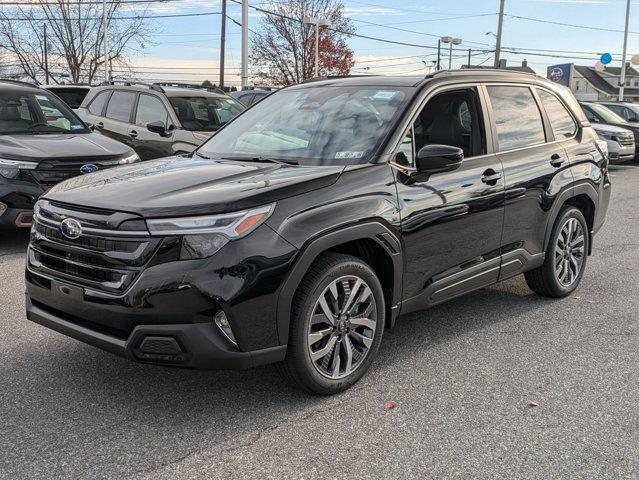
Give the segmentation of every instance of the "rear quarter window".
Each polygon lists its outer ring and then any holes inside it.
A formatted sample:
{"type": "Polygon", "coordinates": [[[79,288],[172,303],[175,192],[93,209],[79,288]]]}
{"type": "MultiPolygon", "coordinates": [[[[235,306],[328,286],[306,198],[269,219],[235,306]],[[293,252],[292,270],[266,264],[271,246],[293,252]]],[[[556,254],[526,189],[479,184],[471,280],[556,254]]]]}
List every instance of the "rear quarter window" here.
{"type": "Polygon", "coordinates": [[[572,116],[556,96],[542,89],[537,89],[538,94],[551,124],[552,130],[556,140],[560,140],[566,138],[570,138],[576,133],[577,125],[572,116]]]}

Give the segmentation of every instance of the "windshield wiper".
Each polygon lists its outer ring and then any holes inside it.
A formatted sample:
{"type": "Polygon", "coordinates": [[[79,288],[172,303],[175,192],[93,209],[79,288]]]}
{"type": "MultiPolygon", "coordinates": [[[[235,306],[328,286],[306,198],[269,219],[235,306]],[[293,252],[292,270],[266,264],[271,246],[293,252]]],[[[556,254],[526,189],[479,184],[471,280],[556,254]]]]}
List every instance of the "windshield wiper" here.
{"type": "Polygon", "coordinates": [[[251,162],[267,162],[279,164],[293,165],[297,165],[300,163],[294,160],[272,158],[260,156],[230,156],[228,157],[221,157],[221,159],[226,160],[240,161],[251,162]]]}

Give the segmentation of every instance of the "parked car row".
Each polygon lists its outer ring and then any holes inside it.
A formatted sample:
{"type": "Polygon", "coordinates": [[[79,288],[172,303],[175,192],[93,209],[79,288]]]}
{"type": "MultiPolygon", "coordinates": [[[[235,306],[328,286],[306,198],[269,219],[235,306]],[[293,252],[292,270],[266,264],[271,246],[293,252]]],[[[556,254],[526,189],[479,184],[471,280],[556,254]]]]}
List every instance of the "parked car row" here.
{"type": "MultiPolygon", "coordinates": [[[[376,356],[386,328],[391,328],[399,316],[429,307],[520,274],[536,294],[556,298],[570,296],[584,277],[594,237],[604,221],[612,191],[604,142],[599,139],[570,91],[546,79],[518,72],[467,69],[422,76],[337,78],[283,88],[251,107],[186,157],[164,158],[70,179],[54,187],[37,202],[26,268],[26,318],[49,328],[134,361],[187,368],[243,368],[280,361],[285,376],[299,387],[320,394],[333,394],[349,388],[365,374],[376,356]]],[[[116,111],[132,120],[146,90],[126,90],[133,108],[118,101],[116,111]]],[[[108,118],[109,100],[100,109],[108,118]]]]}
{"type": "Polygon", "coordinates": [[[622,112],[630,111],[628,105],[633,105],[635,104],[607,102],[579,102],[582,108],[586,117],[591,123],[601,138],[607,141],[610,160],[613,163],[620,163],[634,159],[639,158],[639,124],[634,116],[628,114],[628,119],[617,114],[615,110],[622,112]]]}
{"type": "Polygon", "coordinates": [[[215,132],[246,108],[228,95],[203,90],[128,83],[92,87],[80,85],[47,86],[43,88],[24,82],[1,80],[0,85],[0,203],[0,227],[31,227],[33,206],[39,197],[60,181],[76,176],[125,164],[162,157],[189,153],[204,142],[215,132]]]}

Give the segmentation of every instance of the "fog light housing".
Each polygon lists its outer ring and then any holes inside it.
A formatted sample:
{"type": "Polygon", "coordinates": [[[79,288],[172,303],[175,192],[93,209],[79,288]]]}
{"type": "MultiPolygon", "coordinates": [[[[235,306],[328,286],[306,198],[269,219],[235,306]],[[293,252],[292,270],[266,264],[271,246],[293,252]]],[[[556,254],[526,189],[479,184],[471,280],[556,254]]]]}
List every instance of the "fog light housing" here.
{"type": "Polygon", "coordinates": [[[223,334],[229,341],[234,346],[237,348],[237,343],[225,313],[223,310],[219,310],[214,316],[214,321],[216,325],[223,334]]]}

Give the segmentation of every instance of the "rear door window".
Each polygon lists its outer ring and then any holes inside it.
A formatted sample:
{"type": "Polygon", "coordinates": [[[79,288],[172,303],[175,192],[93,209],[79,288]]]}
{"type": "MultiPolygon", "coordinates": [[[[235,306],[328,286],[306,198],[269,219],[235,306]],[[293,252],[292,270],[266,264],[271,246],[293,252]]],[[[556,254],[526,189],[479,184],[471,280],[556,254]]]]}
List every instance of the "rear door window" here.
{"type": "Polygon", "coordinates": [[[576,133],[577,127],[575,120],[573,118],[556,96],[547,91],[541,89],[537,89],[540,98],[549,120],[556,140],[559,140],[572,137],[576,133]]]}
{"type": "Polygon", "coordinates": [[[493,114],[496,126],[499,146],[500,151],[510,150],[544,143],[546,139],[541,114],[534,97],[529,87],[519,86],[488,86],[487,88],[492,106],[493,114]]]}
{"type": "Polygon", "coordinates": [[[115,91],[109,100],[106,112],[106,117],[112,119],[124,122],[130,122],[131,115],[133,106],[135,101],[136,93],[124,91],[115,91]]]}
{"type": "Polygon", "coordinates": [[[100,93],[93,99],[88,108],[89,112],[94,115],[101,116],[105,105],[111,93],[110,91],[105,91],[100,93]]]}
{"type": "Polygon", "coordinates": [[[135,122],[138,125],[146,125],[149,123],[161,121],[168,127],[169,125],[168,113],[161,99],[153,95],[141,94],[138,101],[135,122]]]}

